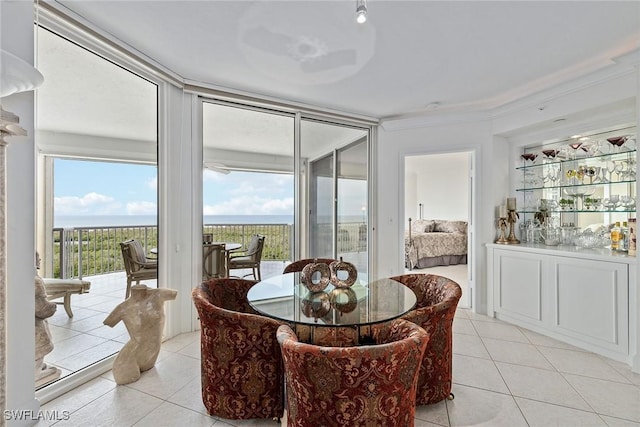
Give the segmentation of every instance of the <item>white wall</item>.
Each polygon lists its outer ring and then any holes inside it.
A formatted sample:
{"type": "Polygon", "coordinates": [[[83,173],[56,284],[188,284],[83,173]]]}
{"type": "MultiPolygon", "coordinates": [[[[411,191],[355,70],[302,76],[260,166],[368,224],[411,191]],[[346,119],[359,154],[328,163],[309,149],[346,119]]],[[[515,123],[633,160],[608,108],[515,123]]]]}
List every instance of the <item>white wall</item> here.
{"type": "MultiPolygon", "coordinates": [[[[2,99],[2,104],[5,109],[19,116],[21,126],[27,130],[28,137],[10,137],[7,149],[7,205],[0,208],[5,209],[7,220],[7,305],[6,316],[7,338],[6,408],[12,410],[37,410],[38,406],[34,393],[35,339],[34,305],[35,249],[35,165],[36,161],[34,139],[34,93],[30,92],[13,95],[2,99]]],[[[28,62],[33,64],[33,2],[15,1],[4,1],[0,3],[1,13],[1,47],[28,62]]],[[[7,425],[30,425],[32,421],[7,421],[7,425]]]]}
{"type": "Polygon", "coordinates": [[[419,214],[419,203],[423,205],[423,219],[467,220],[469,209],[469,153],[448,153],[442,154],[412,156],[405,158],[405,222],[409,216],[414,219],[420,218],[419,214]]]}
{"type": "Polygon", "coordinates": [[[472,122],[424,126],[401,130],[387,130],[385,122],[379,131],[378,148],[377,183],[378,210],[376,232],[376,240],[385,244],[379,244],[376,259],[378,275],[382,277],[404,273],[404,258],[402,253],[404,224],[404,158],[408,155],[441,154],[451,152],[473,152],[473,170],[472,174],[476,197],[470,220],[470,230],[471,250],[475,255],[475,264],[471,264],[471,284],[475,289],[473,306],[482,313],[485,309],[484,249],[482,244],[493,240],[493,208],[506,194],[509,184],[504,180],[496,186],[494,176],[497,170],[502,170],[500,163],[493,161],[499,158],[499,154],[495,154],[495,144],[490,120],[477,120],[472,122]]]}

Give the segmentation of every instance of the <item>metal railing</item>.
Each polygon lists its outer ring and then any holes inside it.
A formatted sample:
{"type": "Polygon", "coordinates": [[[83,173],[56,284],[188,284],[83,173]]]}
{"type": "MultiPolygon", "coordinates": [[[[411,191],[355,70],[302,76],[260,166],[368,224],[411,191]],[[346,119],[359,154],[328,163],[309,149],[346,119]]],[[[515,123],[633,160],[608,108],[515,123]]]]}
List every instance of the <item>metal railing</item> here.
{"type": "MultiPolygon", "coordinates": [[[[158,234],[156,225],[140,225],[136,226],[102,226],[53,229],[53,278],[75,278],[124,271],[124,264],[119,243],[129,239],[138,239],[147,253],[153,248],[158,246],[158,234]]],[[[293,237],[293,224],[205,224],[202,232],[212,234],[214,241],[239,243],[246,248],[252,236],[258,234],[265,236],[265,244],[261,258],[266,261],[286,261],[292,259],[293,237]]],[[[338,252],[359,252],[367,249],[363,245],[362,224],[356,223],[340,224],[338,240],[338,252]]]]}

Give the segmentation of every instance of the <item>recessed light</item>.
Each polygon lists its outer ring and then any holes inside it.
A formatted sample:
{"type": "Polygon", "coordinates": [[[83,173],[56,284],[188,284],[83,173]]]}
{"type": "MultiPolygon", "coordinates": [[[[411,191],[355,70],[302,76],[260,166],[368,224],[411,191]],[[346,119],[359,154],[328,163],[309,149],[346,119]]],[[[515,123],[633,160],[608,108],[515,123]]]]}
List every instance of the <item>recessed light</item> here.
{"type": "Polygon", "coordinates": [[[569,138],[573,139],[577,139],[582,137],[582,135],[576,134],[578,135],[574,135],[569,138]]]}

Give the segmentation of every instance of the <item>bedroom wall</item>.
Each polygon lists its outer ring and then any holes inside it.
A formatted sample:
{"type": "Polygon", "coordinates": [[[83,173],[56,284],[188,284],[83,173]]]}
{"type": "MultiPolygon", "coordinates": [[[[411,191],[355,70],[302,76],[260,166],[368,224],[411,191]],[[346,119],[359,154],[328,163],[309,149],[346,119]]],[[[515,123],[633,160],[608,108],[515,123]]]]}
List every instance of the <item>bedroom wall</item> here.
{"type": "Polygon", "coordinates": [[[411,156],[406,158],[405,173],[405,217],[419,218],[419,204],[423,203],[423,219],[434,219],[467,220],[469,209],[468,196],[469,174],[469,153],[448,153],[431,155],[411,156]]]}

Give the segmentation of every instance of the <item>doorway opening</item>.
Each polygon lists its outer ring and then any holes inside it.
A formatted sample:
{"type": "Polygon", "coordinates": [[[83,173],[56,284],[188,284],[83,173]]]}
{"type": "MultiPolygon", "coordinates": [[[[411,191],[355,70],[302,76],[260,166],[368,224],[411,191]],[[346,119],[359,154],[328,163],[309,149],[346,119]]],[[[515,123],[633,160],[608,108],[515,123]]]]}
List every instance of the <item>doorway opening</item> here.
{"type": "Polygon", "coordinates": [[[404,202],[405,240],[405,273],[430,274],[445,276],[457,282],[462,287],[462,297],[458,306],[471,308],[473,299],[472,268],[474,261],[472,250],[473,172],[473,152],[453,152],[449,153],[410,155],[405,157],[405,174],[404,178],[405,192],[404,202]]]}

